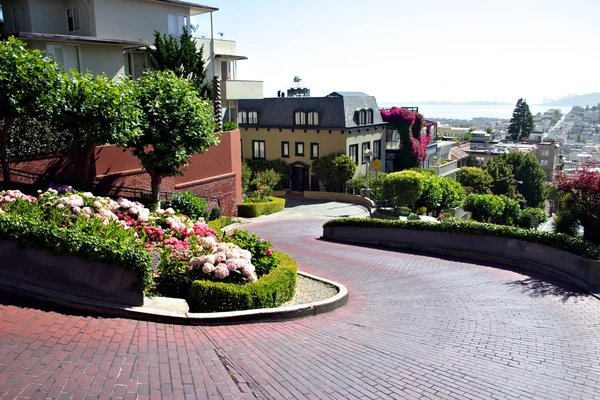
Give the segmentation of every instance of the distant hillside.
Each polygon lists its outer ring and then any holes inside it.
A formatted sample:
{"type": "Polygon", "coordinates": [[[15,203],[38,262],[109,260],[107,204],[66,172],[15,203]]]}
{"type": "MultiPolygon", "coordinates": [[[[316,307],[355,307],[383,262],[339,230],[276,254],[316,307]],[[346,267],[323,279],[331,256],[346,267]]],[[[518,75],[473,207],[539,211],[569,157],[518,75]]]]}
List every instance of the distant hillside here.
{"type": "Polygon", "coordinates": [[[543,105],[560,106],[579,106],[584,107],[589,105],[591,107],[600,104],[600,92],[595,92],[593,93],[586,94],[580,95],[574,95],[562,97],[558,100],[545,100],[543,105]]]}

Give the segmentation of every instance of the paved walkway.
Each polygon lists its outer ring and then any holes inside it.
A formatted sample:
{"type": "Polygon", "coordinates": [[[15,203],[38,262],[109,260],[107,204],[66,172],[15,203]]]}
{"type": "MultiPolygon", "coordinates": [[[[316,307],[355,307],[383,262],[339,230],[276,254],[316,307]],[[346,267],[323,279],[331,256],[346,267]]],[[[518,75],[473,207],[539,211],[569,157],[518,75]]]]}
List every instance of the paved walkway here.
{"type": "Polygon", "coordinates": [[[143,398],[350,399],[406,399],[429,398],[458,399],[497,399],[508,398],[587,399],[600,398],[600,302],[572,286],[529,273],[456,260],[331,243],[318,240],[323,219],[296,219],[264,222],[246,227],[273,241],[276,247],[291,254],[305,271],[343,282],[350,291],[350,304],[328,315],[286,322],[214,327],[190,327],[77,315],[12,298],[0,298],[0,398],[74,398],[143,398]]]}

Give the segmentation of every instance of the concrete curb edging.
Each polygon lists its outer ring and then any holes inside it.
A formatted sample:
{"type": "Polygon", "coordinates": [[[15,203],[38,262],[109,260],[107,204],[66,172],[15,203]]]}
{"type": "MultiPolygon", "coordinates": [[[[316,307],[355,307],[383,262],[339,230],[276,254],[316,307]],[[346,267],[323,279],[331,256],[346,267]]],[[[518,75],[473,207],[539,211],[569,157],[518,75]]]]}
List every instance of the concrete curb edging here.
{"type": "Polygon", "coordinates": [[[596,298],[600,299],[600,291],[599,291],[583,279],[560,269],[531,260],[525,259],[517,256],[490,254],[459,249],[446,248],[433,246],[420,243],[400,243],[396,241],[383,242],[377,239],[370,239],[356,235],[356,226],[353,237],[337,237],[331,228],[324,229],[324,233],[321,239],[327,241],[357,245],[374,246],[391,249],[407,250],[421,253],[443,255],[480,261],[486,261],[513,267],[518,267],[539,272],[552,277],[572,282],[580,287],[596,298]]]}
{"type": "Polygon", "coordinates": [[[219,325],[279,321],[295,319],[327,313],[342,307],[348,303],[349,296],[347,288],[342,284],[299,271],[298,274],[336,287],[339,291],[336,295],[328,299],[310,303],[285,307],[227,312],[209,313],[180,313],[141,307],[128,307],[108,302],[96,301],[41,288],[7,279],[0,279],[0,291],[17,295],[92,314],[96,316],[116,317],[163,323],[186,325],[219,325]]]}

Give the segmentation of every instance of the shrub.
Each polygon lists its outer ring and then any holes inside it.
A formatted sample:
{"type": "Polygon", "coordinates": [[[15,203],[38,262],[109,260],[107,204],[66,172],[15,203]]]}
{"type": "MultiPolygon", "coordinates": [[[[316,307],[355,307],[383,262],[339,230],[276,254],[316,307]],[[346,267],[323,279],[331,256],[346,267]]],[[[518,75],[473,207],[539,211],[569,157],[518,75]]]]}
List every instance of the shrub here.
{"type": "Polygon", "coordinates": [[[70,131],[57,131],[48,120],[41,119],[37,119],[29,117],[23,117],[18,119],[12,124],[8,138],[8,157],[27,157],[51,154],[64,154],[76,147],[77,147],[77,139],[70,131]]]}
{"type": "Polygon", "coordinates": [[[279,263],[279,259],[276,253],[273,252],[272,245],[269,241],[259,238],[254,232],[251,236],[246,230],[236,230],[230,235],[223,238],[223,241],[232,243],[251,252],[251,261],[254,266],[258,277],[260,277],[268,273],[279,263]]]}
{"type": "Polygon", "coordinates": [[[503,209],[501,215],[496,217],[492,219],[492,222],[497,224],[504,225],[515,225],[519,220],[522,214],[519,202],[506,196],[502,195],[501,198],[503,202],[503,209]]]}
{"type": "Polygon", "coordinates": [[[424,183],[423,184],[424,179],[422,175],[414,171],[402,171],[388,174],[383,182],[383,191],[384,197],[392,203],[395,211],[401,206],[405,206],[412,207],[422,194],[424,183]]]}
{"type": "MultiPolygon", "coordinates": [[[[284,188],[289,188],[290,184],[290,178],[291,172],[289,167],[284,160],[279,158],[272,160],[259,160],[245,159],[244,163],[248,166],[251,171],[251,175],[249,183],[254,179],[256,173],[272,169],[280,175],[280,181],[273,186],[277,189],[284,188]]],[[[247,190],[251,190],[256,189],[249,184],[247,190]]]]}
{"type": "Polygon", "coordinates": [[[466,197],[465,192],[462,186],[456,181],[450,178],[440,178],[440,182],[439,182],[443,192],[442,199],[440,206],[440,210],[452,209],[458,207],[462,205],[466,197]]]}
{"type": "Polygon", "coordinates": [[[461,167],[457,173],[457,180],[465,189],[466,193],[487,194],[491,193],[489,188],[493,182],[493,178],[486,171],[481,168],[475,167],[461,167]]]}
{"type": "Polygon", "coordinates": [[[278,266],[255,282],[242,285],[218,282],[204,281],[194,281],[191,285],[190,292],[187,300],[191,312],[219,312],[277,307],[294,297],[297,274],[296,262],[284,253],[278,253],[280,261],[278,266]]]}
{"type": "Polygon", "coordinates": [[[352,178],[356,171],[356,166],[352,160],[346,155],[342,153],[331,153],[313,161],[312,166],[312,172],[317,178],[320,184],[325,185],[327,191],[343,192],[345,189],[346,182],[352,178]]]}
{"type": "Polygon", "coordinates": [[[255,198],[262,201],[271,195],[274,187],[280,180],[280,175],[272,169],[263,171],[257,172],[254,179],[253,184],[256,189],[254,193],[255,198]]]}
{"type": "Polygon", "coordinates": [[[567,211],[562,211],[555,215],[553,222],[553,228],[555,232],[563,234],[574,237],[578,235],[578,231],[579,223],[578,219],[571,211],[565,210],[567,211]]]}
{"type": "Polygon", "coordinates": [[[51,222],[41,220],[35,217],[6,212],[8,213],[0,213],[0,239],[11,241],[23,247],[43,249],[58,254],[67,254],[82,258],[86,260],[102,262],[133,271],[139,279],[145,289],[149,289],[152,283],[151,268],[151,256],[142,246],[131,242],[125,243],[113,240],[109,241],[102,237],[88,234],[76,228],[62,228],[51,222]]]}
{"type": "Polygon", "coordinates": [[[228,121],[223,123],[223,131],[232,131],[238,129],[238,125],[237,123],[228,121]]]}
{"type": "Polygon", "coordinates": [[[477,194],[471,193],[466,199],[464,209],[472,213],[472,218],[481,222],[489,222],[493,220],[496,220],[501,217],[505,207],[504,200],[501,196],[497,196],[490,194],[477,194]]]}
{"type": "Polygon", "coordinates": [[[246,160],[243,160],[242,165],[241,171],[242,177],[242,192],[245,193],[249,191],[252,180],[252,174],[253,172],[246,160]]]}
{"type": "Polygon", "coordinates": [[[543,209],[539,208],[526,208],[522,213],[518,221],[518,226],[522,228],[530,228],[535,229],[538,225],[547,221],[548,217],[543,209]]]}
{"type": "Polygon", "coordinates": [[[427,230],[460,234],[506,237],[549,246],[591,259],[600,260],[600,247],[580,238],[571,237],[566,235],[508,226],[497,225],[453,218],[447,218],[441,223],[433,223],[421,221],[404,221],[352,218],[343,218],[328,221],[322,226],[327,227],[352,227],[408,229],[418,231],[427,230]]]}
{"type": "Polygon", "coordinates": [[[208,224],[209,228],[211,228],[214,232],[215,230],[215,234],[217,237],[221,237],[225,234],[224,233],[221,229],[231,224],[232,222],[232,218],[228,216],[224,217],[223,217],[209,221],[208,224]]]}
{"type": "Polygon", "coordinates": [[[219,207],[213,207],[210,212],[208,220],[210,221],[219,219],[222,215],[222,209],[219,207]]]}
{"type": "Polygon", "coordinates": [[[207,201],[200,197],[195,196],[192,192],[188,191],[184,192],[180,192],[176,193],[166,202],[161,206],[166,209],[170,207],[174,209],[176,212],[187,216],[191,219],[196,220],[199,218],[206,218],[206,209],[208,205],[207,201]]]}
{"type": "Polygon", "coordinates": [[[273,197],[268,197],[266,202],[248,203],[238,204],[238,216],[246,218],[251,218],[256,217],[262,215],[266,215],[281,211],[285,208],[285,199],[281,198],[273,197]]]}
{"type": "Polygon", "coordinates": [[[427,211],[439,208],[443,198],[444,192],[441,187],[440,180],[443,179],[436,175],[427,174],[423,174],[423,190],[418,200],[416,201],[415,206],[417,214],[422,215],[427,213],[427,211]]]}

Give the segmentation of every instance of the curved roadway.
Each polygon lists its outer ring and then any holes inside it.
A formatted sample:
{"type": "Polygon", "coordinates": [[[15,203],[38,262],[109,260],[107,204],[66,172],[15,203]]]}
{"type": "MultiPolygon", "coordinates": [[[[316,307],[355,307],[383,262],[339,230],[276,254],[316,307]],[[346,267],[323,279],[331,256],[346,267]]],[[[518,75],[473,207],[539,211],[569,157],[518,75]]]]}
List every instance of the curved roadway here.
{"type": "Polygon", "coordinates": [[[600,398],[600,301],[570,285],[524,271],[518,271],[464,261],[319,241],[323,219],[290,219],[268,221],[246,226],[298,260],[301,270],[346,284],[350,292],[350,304],[330,314],[286,322],[214,327],[177,326],[127,320],[84,316],[3,296],[0,306],[0,398],[142,398],[375,399],[401,398],[488,399],[512,398],[583,399],[600,398]]]}

